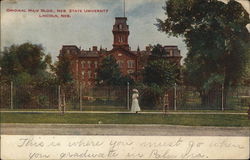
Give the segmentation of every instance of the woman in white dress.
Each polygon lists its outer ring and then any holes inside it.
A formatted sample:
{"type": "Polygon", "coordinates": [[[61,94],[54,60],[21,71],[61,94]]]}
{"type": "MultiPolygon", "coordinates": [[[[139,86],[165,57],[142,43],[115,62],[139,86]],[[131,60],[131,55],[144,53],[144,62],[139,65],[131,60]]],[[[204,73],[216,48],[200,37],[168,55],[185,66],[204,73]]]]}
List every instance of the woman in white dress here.
{"type": "Polygon", "coordinates": [[[139,111],[141,111],[138,101],[139,93],[137,89],[133,89],[132,92],[133,90],[132,101],[131,112],[136,113],[139,111]]]}

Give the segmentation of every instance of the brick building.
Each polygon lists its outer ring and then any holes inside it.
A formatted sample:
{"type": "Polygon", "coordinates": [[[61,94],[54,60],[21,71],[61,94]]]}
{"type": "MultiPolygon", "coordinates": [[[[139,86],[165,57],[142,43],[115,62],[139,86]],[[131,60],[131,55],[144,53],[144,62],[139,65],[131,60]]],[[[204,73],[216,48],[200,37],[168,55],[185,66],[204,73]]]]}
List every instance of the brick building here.
{"type": "MultiPolygon", "coordinates": [[[[146,46],[145,50],[140,50],[139,48],[135,51],[131,51],[128,41],[129,31],[129,27],[127,24],[127,17],[116,17],[112,32],[113,32],[113,47],[111,50],[103,49],[102,48],[98,49],[97,46],[93,46],[92,49],[86,50],[81,49],[74,45],[63,45],[60,51],[59,59],[61,54],[66,54],[70,55],[71,59],[71,67],[73,76],[75,80],[82,83],[84,87],[90,87],[95,85],[95,79],[97,75],[96,70],[104,57],[110,55],[114,56],[118,64],[123,75],[129,75],[127,74],[133,75],[134,80],[138,80],[137,73],[141,71],[144,67],[147,62],[147,60],[151,53],[150,51],[150,47],[146,46]]],[[[172,62],[180,65],[181,56],[180,51],[177,46],[164,46],[167,52],[166,58],[172,62]]]]}

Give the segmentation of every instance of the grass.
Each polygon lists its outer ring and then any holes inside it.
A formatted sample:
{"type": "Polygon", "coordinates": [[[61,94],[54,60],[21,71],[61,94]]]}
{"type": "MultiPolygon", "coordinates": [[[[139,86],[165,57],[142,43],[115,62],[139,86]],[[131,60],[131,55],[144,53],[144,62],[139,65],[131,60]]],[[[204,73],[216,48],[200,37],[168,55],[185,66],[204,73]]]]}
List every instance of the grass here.
{"type": "Polygon", "coordinates": [[[165,116],[157,114],[118,114],[112,113],[108,114],[96,113],[74,113],[66,114],[62,115],[58,113],[0,113],[1,117],[1,123],[53,123],[76,124],[97,124],[99,120],[104,124],[162,124],[175,125],[198,126],[220,126],[233,127],[231,126],[240,127],[250,127],[250,122],[246,115],[215,115],[211,114],[205,115],[171,115],[165,116]]]}

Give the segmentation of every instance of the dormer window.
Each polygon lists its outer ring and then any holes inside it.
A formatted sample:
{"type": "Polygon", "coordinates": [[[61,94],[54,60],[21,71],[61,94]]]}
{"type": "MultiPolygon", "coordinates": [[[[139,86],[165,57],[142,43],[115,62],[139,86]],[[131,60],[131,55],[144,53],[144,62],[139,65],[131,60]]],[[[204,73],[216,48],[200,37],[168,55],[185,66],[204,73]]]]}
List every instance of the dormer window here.
{"type": "Polygon", "coordinates": [[[174,51],[170,50],[170,56],[173,56],[173,52],[174,51]]]}

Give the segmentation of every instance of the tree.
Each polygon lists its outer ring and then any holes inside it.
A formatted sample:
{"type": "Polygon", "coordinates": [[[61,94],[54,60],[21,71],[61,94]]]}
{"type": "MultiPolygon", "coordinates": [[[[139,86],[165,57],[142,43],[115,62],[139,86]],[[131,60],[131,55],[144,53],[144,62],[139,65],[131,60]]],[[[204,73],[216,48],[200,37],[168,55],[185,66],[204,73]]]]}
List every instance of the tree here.
{"type": "Polygon", "coordinates": [[[62,54],[60,55],[59,56],[59,61],[55,63],[55,68],[53,68],[53,69],[57,76],[58,83],[62,85],[65,85],[72,82],[73,81],[73,77],[71,72],[71,68],[70,63],[71,65],[71,59],[70,55],[66,54],[62,54]]]}
{"type": "MultiPolygon", "coordinates": [[[[28,43],[24,43],[20,45],[12,45],[9,47],[5,47],[0,57],[1,77],[1,82],[5,83],[13,80],[14,87],[16,90],[14,93],[14,100],[18,107],[38,107],[41,101],[41,96],[39,91],[42,89],[46,90],[46,91],[53,87],[54,82],[55,78],[48,70],[51,65],[51,56],[48,54],[46,55],[42,46],[40,45],[28,43]]],[[[44,105],[49,101],[46,95],[43,98],[44,105]]]]}
{"type": "Polygon", "coordinates": [[[117,63],[116,62],[115,58],[111,55],[107,56],[102,60],[100,67],[97,70],[97,75],[96,82],[97,80],[98,84],[111,85],[126,85],[127,83],[128,82],[133,83],[133,80],[127,75],[128,76],[123,76],[117,63]]]}
{"type": "Polygon", "coordinates": [[[224,85],[225,99],[230,86],[238,84],[241,80],[244,74],[247,61],[249,60],[247,56],[247,50],[249,50],[249,45],[247,45],[250,39],[249,33],[246,26],[250,22],[248,13],[244,9],[238,2],[231,0],[226,4],[222,2],[215,0],[168,0],[164,8],[167,18],[163,20],[157,19],[158,23],[157,25],[159,30],[164,32],[171,36],[183,36],[188,48],[187,58],[185,60],[186,70],[189,82],[193,85],[200,91],[205,89],[209,90],[219,85],[224,85]]]}
{"type": "Polygon", "coordinates": [[[43,47],[40,45],[33,44],[29,43],[23,43],[25,44],[17,45],[13,45],[9,47],[5,47],[3,52],[0,54],[2,55],[0,60],[1,74],[2,79],[18,81],[19,77],[24,77],[20,79],[22,79],[26,76],[26,80],[30,75],[33,78],[37,79],[37,77],[41,77],[40,75],[47,71],[46,70],[51,64],[51,56],[49,55],[45,55],[43,47]]]}
{"type": "Polygon", "coordinates": [[[152,47],[152,56],[149,60],[144,70],[143,77],[143,81],[146,86],[145,85],[144,92],[142,98],[142,104],[147,106],[154,107],[158,104],[160,103],[160,99],[164,94],[164,92],[173,86],[178,80],[178,68],[175,64],[171,63],[166,59],[165,55],[167,54],[165,49],[159,44],[156,45],[152,47]]]}
{"type": "Polygon", "coordinates": [[[176,71],[177,69],[175,65],[174,64],[170,64],[167,60],[161,59],[157,60],[149,61],[149,62],[145,68],[144,73],[144,83],[148,85],[153,84],[155,84],[163,88],[168,88],[174,85],[174,84],[176,80],[176,71]]]}
{"type": "Polygon", "coordinates": [[[155,44],[152,48],[152,52],[151,50],[152,56],[161,57],[163,57],[167,55],[167,53],[165,49],[163,49],[165,48],[161,46],[163,45],[158,44],[156,46],[155,44]]]}

